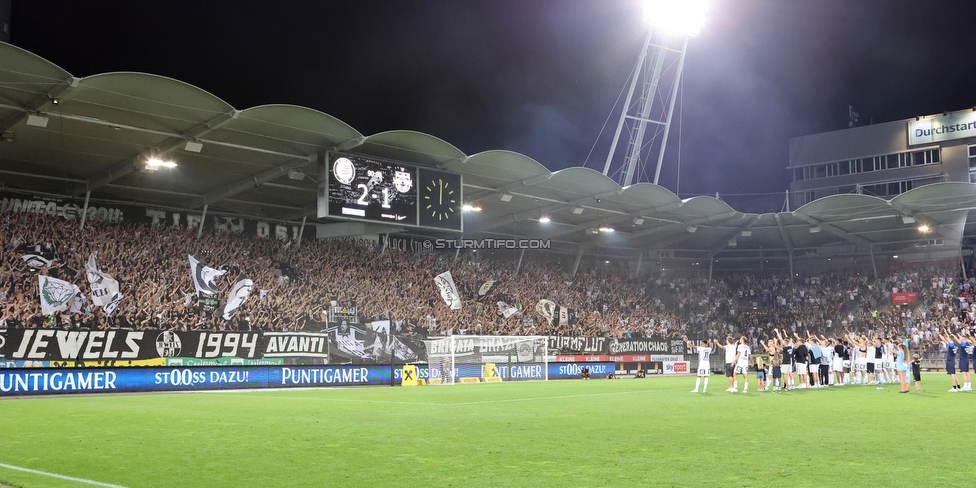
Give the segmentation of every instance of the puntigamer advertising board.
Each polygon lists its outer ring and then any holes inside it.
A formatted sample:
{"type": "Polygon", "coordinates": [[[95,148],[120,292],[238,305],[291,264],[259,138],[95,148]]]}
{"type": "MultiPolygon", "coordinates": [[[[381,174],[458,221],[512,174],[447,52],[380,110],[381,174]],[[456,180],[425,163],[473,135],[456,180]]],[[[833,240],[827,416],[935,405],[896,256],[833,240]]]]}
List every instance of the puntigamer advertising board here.
{"type": "Polygon", "coordinates": [[[164,367],[65,369],[20,369],[0,370],[0,396],[75,393],[115,393],[149,391],[190,391],[228,389],[374,385],[391,385],[391,366],[340,365],[336,366],[264,366],[173,368],[164,367]]]}

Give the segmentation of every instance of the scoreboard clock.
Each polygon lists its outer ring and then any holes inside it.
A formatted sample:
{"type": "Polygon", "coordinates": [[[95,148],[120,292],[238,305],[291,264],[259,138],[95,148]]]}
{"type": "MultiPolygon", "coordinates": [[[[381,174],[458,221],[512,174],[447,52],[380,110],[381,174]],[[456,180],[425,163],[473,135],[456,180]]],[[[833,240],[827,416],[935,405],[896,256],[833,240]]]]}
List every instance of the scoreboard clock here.
{"type": "Polygon", "coordinates": [[[362,156],[337,153],[330,153],[319,164],[320,184],[318,216],[388,223],[398,225],[427,227],[436,229],[462,231],[461,203],[462,199],[461,176],[455,174],[362,156]]]}
{"type": "Polygon", "coordinates": [[[419,226],[461,231],[462,212],[461,207],[461,179],[459,175],[422,168],[420,168],[418,177],[419,205],[419,226]]]}

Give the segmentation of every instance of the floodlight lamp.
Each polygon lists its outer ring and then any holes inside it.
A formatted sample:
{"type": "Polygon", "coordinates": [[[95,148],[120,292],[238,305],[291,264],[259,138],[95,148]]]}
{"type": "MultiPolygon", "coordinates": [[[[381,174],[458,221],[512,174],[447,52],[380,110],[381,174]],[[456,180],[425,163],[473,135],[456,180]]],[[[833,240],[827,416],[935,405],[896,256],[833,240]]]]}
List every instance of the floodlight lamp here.
{"type": "Polygon", "coordinates": [[[615,231],[616,230],[611,227],[603,226],[604,227],[600,227],[599,230],[601,232],[607,233],[611,233],[615,231]]]}
{"type": "Polygon", "coordinates": [[[544,217],[540,217],[539,222],[542,223],[547,223],[551,222],[551,219],[549,217],[543,216],[544,217]]]}
{"type": "Polygon", "coordinates": [[[644,25],[663,30],[673,34],[692,36],[698,35],[704,22],[709,6],[709,0],[644,0],[644,25]]]}
{"type": "Polygon", "coordinates": [[[918,227],[918,231],[924,234],[931,232],[931,228],[926,224],[923,224],[918,227]]]}
{"type": "Polygon", "coordinates": [[[147,168],[155,170],[161,167],[169,168],[173,168],[177,166],[175,162],[163,160],[156,158],[152,158],[147,161],[147,168]]]}

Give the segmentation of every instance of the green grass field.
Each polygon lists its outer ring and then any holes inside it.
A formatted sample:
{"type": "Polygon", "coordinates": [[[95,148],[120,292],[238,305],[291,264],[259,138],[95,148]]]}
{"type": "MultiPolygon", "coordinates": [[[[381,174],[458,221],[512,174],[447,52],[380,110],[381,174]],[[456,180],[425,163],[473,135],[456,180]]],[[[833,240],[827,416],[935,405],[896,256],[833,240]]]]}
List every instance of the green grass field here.
{"type": "MultiPolygon", "coordinates": [[[[0,400],[0,463],[125,487],[354,486],[505,486],[574,487],[597,486],[970,486],[976,471],[968,458],[976,393],[948,393],[949,381],[944,375],[925,375],[923,394],[898,395],[896,385],[880,391],[871,386],[785,392],[725,393],[725,377],[712,376],[708,394],[691,394],[694,377],[540,382],[398,388],[393,387],[111,396],[69,396],[0,400]]],[[[87,486],[82,483],[0,467],[0,483],[20,487],[87,486]]]]}

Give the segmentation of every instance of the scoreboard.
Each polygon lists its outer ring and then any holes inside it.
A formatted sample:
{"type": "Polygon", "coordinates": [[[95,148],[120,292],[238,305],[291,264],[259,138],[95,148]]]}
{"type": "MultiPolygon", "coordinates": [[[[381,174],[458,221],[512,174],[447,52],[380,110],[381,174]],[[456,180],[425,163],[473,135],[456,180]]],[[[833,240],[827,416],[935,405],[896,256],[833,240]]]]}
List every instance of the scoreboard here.
{"type": "Polygon", "coordinates": [[[398,225],[457,231],[462,231],[462,192],[460,175],[422,167],[364,156],[329,152],[324,160],[320,161],[319,176],[318,217],[325,217],[386,223],[398,225]]]}

